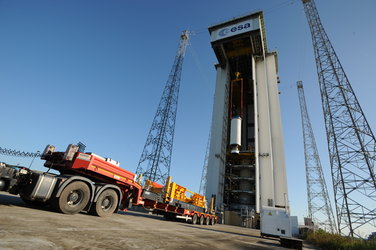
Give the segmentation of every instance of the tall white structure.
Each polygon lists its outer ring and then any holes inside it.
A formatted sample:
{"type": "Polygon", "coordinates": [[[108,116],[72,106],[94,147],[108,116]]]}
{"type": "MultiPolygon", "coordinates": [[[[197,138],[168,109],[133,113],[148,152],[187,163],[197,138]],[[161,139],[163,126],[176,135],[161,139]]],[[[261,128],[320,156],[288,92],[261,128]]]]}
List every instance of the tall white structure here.
{"type": "Polygon", "coordinates": [[[276,209],[288,212],[287,182],[286,177],[283,141],[280,111],[277,69],[277,52],[267,52],[263,13],[258,12],[209,27],[212,46],[218,60],[216,67],[217,73],[212,122],[210,147],[207,172],[207,180],[206,195],[208,199],[214,194],[216,198],[216,208],[222,211],[224,223],[228,224],[251,227],[257,227],[259,216],[263,209],[276,209]]]}

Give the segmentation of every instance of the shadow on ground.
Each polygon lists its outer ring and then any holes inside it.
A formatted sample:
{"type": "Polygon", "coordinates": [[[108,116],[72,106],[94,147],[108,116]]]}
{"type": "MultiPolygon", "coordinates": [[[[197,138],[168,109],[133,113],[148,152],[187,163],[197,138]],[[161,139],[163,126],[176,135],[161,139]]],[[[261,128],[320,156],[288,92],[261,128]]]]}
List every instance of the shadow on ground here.
{"type": "Polygon", "coordinates": [[[32,207],[21,200],[23,199],[19,198],[21,197],[10,195],[4,194],[0,194],[0,205],[14,206],[27,207],[32,207]]]}
{"type": "MultiPolygon", "coordinates": [[[[245,234],[233,232],[231,232],[215,229],[215,226],[214,228],[210,227],[205,227],[190,225],[185,225],[183,226],[199,229],[204,230],[217,232],[231,234],[241,236],[257,238],[261,238],[258,236],[257,236],[249,234],[245,234]]],[[[276,241],[278,241],[277,239],[276,241]]]]}
{"type": "Polygon", "coordinates": [[[118,214],[130,216],[141,217],[149,218],[159,220],[167,220],[164,217],[153,214],[145,213],[141,212],[127,211],[119,211],[118,214]]]}
{"type": "Polygon", "coordinates": [[[0,205],[11,206],[15,206],[28,208],[40,210],[45,211],[54,212],[47,203],[45,206],[39,206],[31,204],[26,203],[18,196],[8,194],[0,193],[0,205]]]}

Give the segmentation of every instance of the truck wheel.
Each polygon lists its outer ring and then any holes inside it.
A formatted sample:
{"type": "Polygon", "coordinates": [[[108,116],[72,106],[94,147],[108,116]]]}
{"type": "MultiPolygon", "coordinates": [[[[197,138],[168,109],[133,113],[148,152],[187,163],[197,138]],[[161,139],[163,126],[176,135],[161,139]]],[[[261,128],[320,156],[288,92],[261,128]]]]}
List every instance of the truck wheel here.
{"type": "Polygon", "coordinates": [[[194,214],[191,221],[189,222],[192,224],[196,224],[198,219],[198,218],[197,214],[194,214]]]}
{"type": "Polygon", "coordinates": [[[76,181],[67,185],[62,192],[60,196],[60,197],[57,198],[58,208],[62,213],[67,214],[74,214],[78,213],[84,209],[88,203],[90,198],[90,190],[88,186],[84,182],[80,181],[76,181]]]}
{"type": "Polygon", "coordinates": [[[199,220],[198,223],[198,224],[203,225],[204,223],[204,219],[205,221],[204,215],[201,215],[199,220]]]}
{"type": "Polygon", "coordinates": [[[215,216],[211,217],[210,221],[210,225],[215,225],[216,221],[215,223],[215,217],[213,217],[215,216]]]}
{"type": "Polygon", "coordinates": [[[91,213],[97,215],[101,217],[107,217],[114,213],[118,205],[118,196],[115,190],[111,189],[107,189],[101,193],[98,198],[91,210],[91,213]]]}
{"type": "Polygon", "coordinates": [[[205,219],[205,225],[209,225],[210,223],[210,216],[207,216],[205,219]]]}

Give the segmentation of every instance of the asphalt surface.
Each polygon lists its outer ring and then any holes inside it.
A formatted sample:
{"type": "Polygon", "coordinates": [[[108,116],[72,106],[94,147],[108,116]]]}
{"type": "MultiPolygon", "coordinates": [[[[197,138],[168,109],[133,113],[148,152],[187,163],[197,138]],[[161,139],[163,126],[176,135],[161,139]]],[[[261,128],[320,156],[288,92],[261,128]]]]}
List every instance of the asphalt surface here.
{"type": "Polygon", "coordinates": [[[163,217],[135,212],[121,212],[110,217],[104,218],[84,214],[68,215],[55,212],[47,208],[37,208],[24,203],[19,197],[0,192],[0,249],[111,249],[285,249],[280,246],[279,240],[270,238],[261,238],[258,230],[218,224],[211,226],[192,225],[182,222],[166,221],[163,217]]]}

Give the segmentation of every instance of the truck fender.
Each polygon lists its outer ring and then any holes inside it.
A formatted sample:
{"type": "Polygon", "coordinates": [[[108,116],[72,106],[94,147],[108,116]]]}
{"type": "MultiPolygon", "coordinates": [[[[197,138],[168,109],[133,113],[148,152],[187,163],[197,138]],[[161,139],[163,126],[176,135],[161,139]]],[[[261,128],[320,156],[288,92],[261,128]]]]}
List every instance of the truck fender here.
{"type": "Polygon", "coordinates": [[[99,196],[103,191],[107,189],[111,189],[115,190],[118,195],[119,198],[118,203],[117,209],[118,209],[121,203],[122,199],[122,194],[121,190],[118,186],[110,184],[104,184],[103,186],[101,185],[96,185],[97,189],[96,189],[94,198],[92,202],[96,202],[97,201],[99,196]]]}
{"type": "Polygon", "coordinates": [[[95,191],[95,187],[91,180],[87,178],[80,176],[58,176],[58,177],[60,180],[59,187],[58,185],[57,191],[55,196],[56,198],[60,196],[65,187],[69,184],[75,181],[82,181],[86,183],[89,187],[91,191],[90,203],[89,204],[93,202],[95,191]]]}

